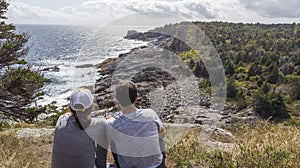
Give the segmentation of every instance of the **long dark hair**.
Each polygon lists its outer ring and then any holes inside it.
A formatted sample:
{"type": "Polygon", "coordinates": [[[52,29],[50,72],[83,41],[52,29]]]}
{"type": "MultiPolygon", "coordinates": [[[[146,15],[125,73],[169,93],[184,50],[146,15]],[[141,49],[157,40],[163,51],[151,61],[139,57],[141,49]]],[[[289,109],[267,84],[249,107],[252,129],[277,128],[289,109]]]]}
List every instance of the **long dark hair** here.
{"type": "Polygon", "coordinates": [[[75,123],[78,124],[78,125],[81,130],[85,130],[84,129],[78,118],[76,111],[71,108],[70,107],[70,111],[71,111],[75,118],[75,123]]]}

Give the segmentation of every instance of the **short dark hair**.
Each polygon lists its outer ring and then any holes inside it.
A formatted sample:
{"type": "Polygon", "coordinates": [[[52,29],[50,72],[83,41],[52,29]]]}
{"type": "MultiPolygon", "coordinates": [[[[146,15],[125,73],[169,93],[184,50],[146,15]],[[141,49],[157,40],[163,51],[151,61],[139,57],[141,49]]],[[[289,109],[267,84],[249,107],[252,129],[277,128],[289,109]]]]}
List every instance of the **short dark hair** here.
{"type": "Polygon", "coordinates": [[[133,82],[129,81],[123,81],[119,83],[116,88],[116,99],[117,99],[121,106],[126,107],[133,104],[135,101],[138,95],[137,88],[135,84],[133,82]]]}

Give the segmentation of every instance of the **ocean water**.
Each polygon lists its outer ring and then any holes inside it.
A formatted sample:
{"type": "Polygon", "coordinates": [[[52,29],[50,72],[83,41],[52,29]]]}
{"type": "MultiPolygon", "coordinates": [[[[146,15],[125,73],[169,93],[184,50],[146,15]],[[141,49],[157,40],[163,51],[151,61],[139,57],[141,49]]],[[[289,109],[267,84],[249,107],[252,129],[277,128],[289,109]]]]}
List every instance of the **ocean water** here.
{"type": "Polygon", "coordinates": [[[144,31],[148,29],[144,27],[131,27],[119,26],[109,27],[109,26],[98,28],[94,27],[72,26],[37,25],[17,25],[17,32],[25,32],[29,34],[30,38],[27,44],[29,48],[29,53],[24,57],[32,67],[32,68],[42,70],[46,68],[51,68],[47,71],[43,71],[44,76],[52,80],[52,82],[46,85],[42,90],[46,93],[41,100],[37,101],[37,105],[43,105],[54,102],[59,107],[68,103],[67,99],[74,88],[85,86],[90,86],[95,84],[95,80],[102,74],[97,74],[97,69],[95,66],[104,60],[111,57],[118,57],[119,54],[128,52],[131,49],[135,47],[146,45],[146,43],[141,41],[129,40],[123,38],[126,34],[128,30],[137,30],[144,31]],[[55,67],[59,68],[59,71],[51,70],[55,67]]]}

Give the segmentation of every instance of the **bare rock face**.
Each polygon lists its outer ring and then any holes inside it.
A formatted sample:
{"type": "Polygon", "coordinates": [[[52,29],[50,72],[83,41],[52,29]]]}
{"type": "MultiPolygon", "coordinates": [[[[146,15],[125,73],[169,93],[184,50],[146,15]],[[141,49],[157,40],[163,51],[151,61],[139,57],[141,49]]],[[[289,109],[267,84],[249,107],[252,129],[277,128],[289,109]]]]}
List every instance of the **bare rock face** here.
{"type": "MultiPolygon", "coordinates": [[[[148,67],[133,76],[131,80],[136,84],[138,88],[139,94],[137,105],[140,108],[150,108],[151,104],[149,100],[149,94],[152,90],[165,87],[175,81],[175,78],[173,77],[167,72],[155,67],[148,67]]],[[[117,66],[119,60],[113,59],[108,59],[102,63],[98,66],[100,70],[99,71],[102,76],[97,80],[95,88],[95,92],[97,101],[100,108],[110,108],[115,106],[113,98],[112,77],[114,70],[117,66]]]]}
{"type": "Polygon", "coordinates": [[[136,30],[130,30],[126,33],[128,34],[124,37],[126,38],[134,35],[138,33],[136,30]]]}

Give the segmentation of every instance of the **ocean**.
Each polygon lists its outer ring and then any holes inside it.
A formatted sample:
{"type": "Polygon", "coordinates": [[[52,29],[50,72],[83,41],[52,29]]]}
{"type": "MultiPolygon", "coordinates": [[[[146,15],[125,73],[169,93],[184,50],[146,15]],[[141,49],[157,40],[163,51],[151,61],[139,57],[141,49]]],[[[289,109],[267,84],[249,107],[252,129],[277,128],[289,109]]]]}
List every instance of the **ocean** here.
{"type": "Polygon", "coordinates": [[[44,94],[43,99],[36,101],[37,105],[45,105],[51,103],[53,103],[60,108],[68,103],[67,99],[73,89],[78,87],[94,85],[96,80],[101,74],[97,73],[96,65],[100,63],[107,58],[118,57],[119,54],[128,52],[131,49],[135,47],[146,45],[148,43],[134,40],[128,40],[123,38],[126,34],[128,30],[134,30],[145,31],[148,29],[144,27],[128,27],[120,26],[96,28],[94,27],[72,26],[39,25],[16,25],[17,29],[17,32],[25,32],[30,35],[27,45],[29,48],[29,53],[24,58],[33,69],[42,70],[44,76],[52,81],[43,88],[44,94]]]}

